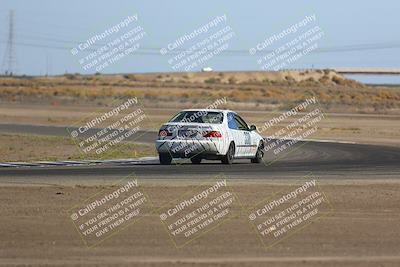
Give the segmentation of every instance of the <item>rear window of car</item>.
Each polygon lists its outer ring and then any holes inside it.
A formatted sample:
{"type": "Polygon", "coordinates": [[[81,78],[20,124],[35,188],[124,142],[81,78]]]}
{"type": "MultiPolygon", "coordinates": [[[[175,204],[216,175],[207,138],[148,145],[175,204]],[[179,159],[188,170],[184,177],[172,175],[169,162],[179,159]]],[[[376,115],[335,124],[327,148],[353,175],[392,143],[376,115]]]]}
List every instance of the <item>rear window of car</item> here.
{"type": "Polygon", "coordinates": [[[184,111],[180,112],[171,119],[170,122],[177,122],[196,123],[204,123],[221,124],[223,121],[223,113],[221,112],[212,112],[204,110],[200,110],[202,111],[184,111]]]}

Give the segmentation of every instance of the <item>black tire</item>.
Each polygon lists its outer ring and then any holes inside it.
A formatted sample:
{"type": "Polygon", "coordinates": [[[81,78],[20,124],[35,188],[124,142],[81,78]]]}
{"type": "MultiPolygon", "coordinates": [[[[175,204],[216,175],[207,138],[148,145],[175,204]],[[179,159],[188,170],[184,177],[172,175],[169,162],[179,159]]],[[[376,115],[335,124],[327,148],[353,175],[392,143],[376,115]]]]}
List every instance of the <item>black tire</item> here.
{"type": "Polygon", "coordinates": [[[235,152],[235,146],[233,142],[232,142],[229,147],[227,152],[226,155],[223,156],[221,160],[222,163],[225,164],[231,165],[233,163],[235,152]]]}
{"type": "Polygon", "coordinates": [[[195,156],[191,158],[190,159],[193,164],[200,164],[202,160],[202,158],[197,156],[195,156]]]}
{"type": "Polygon", "coordinates": [[[171,164],[172,158],[172,156],[168,153],[161,153],[160,152],[159,157],[160,164],[164,165],[168,165],[171,164]]]}
{"type": "Polygon", "coordinates": [[[262,161],[263,156],[264,154],[263,147],[263,143],[260,143],[260,144],[257,149],[257,151],[255,156],[256,157],[251,159],[251,163],[261,163],[262,161]]]}

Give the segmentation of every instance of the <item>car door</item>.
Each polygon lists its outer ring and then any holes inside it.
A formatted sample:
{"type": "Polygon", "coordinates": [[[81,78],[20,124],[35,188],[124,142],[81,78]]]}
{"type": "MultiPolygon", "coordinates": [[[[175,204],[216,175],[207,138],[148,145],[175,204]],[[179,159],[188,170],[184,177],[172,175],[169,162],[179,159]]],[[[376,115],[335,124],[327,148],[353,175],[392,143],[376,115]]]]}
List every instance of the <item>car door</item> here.
{"type": "Polygon", "coordinates": [[[235,156],[238,157],[242,155],[242,153],[241,149],[244,142],[243,136],[241,132],[238,128],[238,127],[237,123],[235,119],[235,114],[232,112],[228,112],[227,116],[227,120],[229,131],[235,143],[236,148],[235,151],[235,156]]]}
{"type": "Polygon", "coordinates": [[[239,115],[235,114],[235,120],[237,124],[241,137],[241,141],[242,139],[240,150],[241,156],[250,156],[254,155],[254,143],[255,141],[249,128],[247,124],[239,115]]]}

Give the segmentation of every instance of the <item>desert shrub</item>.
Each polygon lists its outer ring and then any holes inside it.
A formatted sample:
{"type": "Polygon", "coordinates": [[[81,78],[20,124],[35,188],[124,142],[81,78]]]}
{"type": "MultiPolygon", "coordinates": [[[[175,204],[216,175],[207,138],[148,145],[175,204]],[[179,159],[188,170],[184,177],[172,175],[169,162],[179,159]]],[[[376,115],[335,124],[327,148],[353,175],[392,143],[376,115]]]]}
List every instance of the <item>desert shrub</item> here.
{"type": "Polygon", "coordinates": [[[300,81],[298,84],[300,86],[315,86],[319,85],[318,81],[317,81],[312,77],[310,77],[305,80],[300,81]]]}
{"type": "Polygon", "coordinates": [[[219,83],[220,81],[220,79],[211,77],[211,78],[204,80],[204,82],[210,84],[219,83]]]}
{"type": "Polygon", "coordinates": [[[285,80],[286,80],[290,82],[295,82],[295,80],[292,76],[288,75],[285,76],[285,80]]]}
{"type": "Polygon", "coordinates": [[[233,76],[232,76],[228,79],[228,83],[231,84],[237,84],[238,83],[237,79],[233,76]]]}
{"type": "Polygon", "coordinates": [[[124,77],[124,78],[129,80],[136,81],[137,81],[137,79],[135,75],[133,74],[126,74],[122,76],[124,77]]]}
{"type": "Polygon", "coordinates": [[[326,84],[330,82],[330,80],[329,76],[325,75],[323,76],[319,79],[320,84],[321,83],[326,84]]]}
{"type": "Polygon", "coordinates": [[[333,76],[332,79],[333,82],[339,85],[345,85],[345,80],[337,76],[333,76]]]}
{"type": "Polygon", "coordinates": [[[268,79],[266,78],[262,80],[262,83],[269,84],[272,82],[268,79]]]}
{"type": "Polygon", "coordinates": [[[76,75],[67,73],[63,75],[65,76],[63,77],[66,77],[66,79],[71,80],[72,80],[76,79],[76,75]]]}

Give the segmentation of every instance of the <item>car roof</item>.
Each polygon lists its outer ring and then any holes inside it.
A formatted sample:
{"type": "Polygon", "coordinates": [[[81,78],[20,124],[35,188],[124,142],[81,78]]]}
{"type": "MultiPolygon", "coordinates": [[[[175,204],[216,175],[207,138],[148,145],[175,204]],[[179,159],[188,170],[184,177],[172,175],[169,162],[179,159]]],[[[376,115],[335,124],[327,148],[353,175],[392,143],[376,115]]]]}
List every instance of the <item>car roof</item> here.
{"type": "Polygon", "coordinates": [[[221,112],[225,113],[230,112],[237,113],[231,110],[225,109],[206,109],[202,108],[204,109],[185,109],[181,111],[206,111],[217,112],[221,112]]]}

